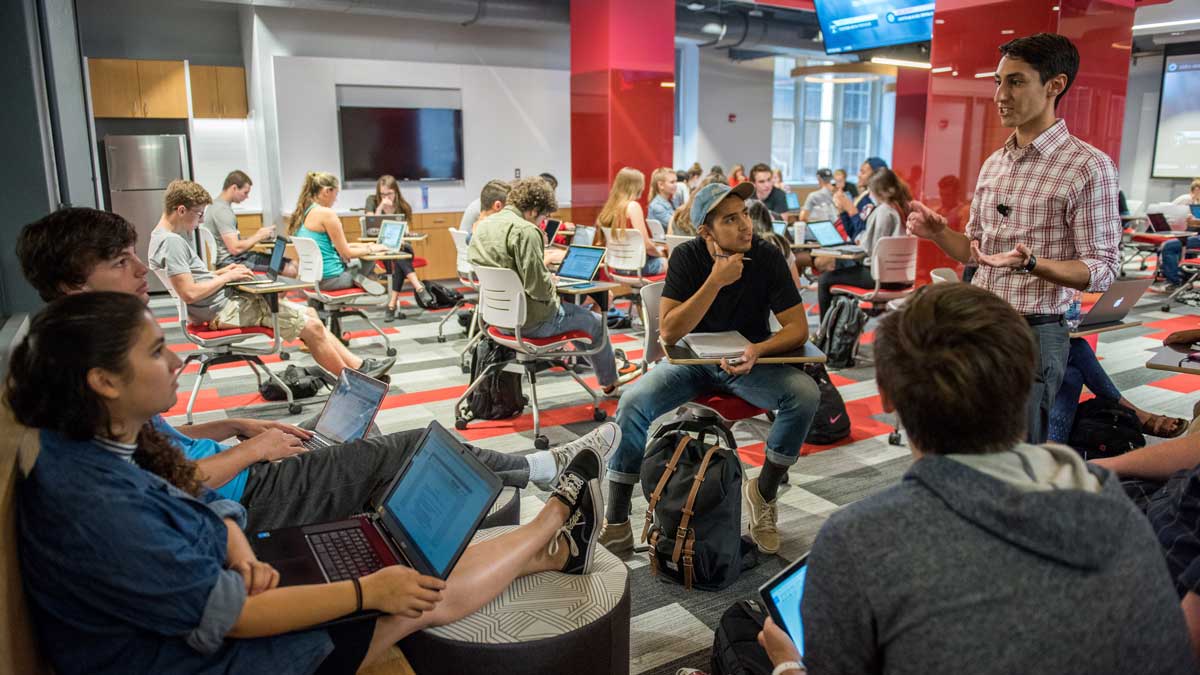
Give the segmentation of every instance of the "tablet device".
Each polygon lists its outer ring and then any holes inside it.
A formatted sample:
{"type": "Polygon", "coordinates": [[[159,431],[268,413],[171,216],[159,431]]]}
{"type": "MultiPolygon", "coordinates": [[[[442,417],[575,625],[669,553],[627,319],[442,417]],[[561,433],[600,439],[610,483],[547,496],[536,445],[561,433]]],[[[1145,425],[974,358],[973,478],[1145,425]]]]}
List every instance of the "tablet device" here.
{"type": "Polygon", "coordinates": [[[804,655],[803,632],[803,625],[801,613],[801,604],[806,578],[808,554],[805,554],[763,585],[760,589],[760,595],[765,607],[775,623],[789,635],[801,654],[804,655]]]}

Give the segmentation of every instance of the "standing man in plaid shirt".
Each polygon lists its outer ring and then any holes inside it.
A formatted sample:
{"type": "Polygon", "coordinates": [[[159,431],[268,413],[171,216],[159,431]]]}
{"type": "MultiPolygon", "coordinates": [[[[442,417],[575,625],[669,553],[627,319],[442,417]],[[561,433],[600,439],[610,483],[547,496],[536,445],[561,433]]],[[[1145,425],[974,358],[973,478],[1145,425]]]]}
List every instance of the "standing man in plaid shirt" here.
{"type": "Polygon", "coordinates": [[[1116,168],[1107,155],[1070,134],[1064,121],[1055,117],[1055,107],[1076,76],[1080,57],[1074,45],[1062,35],[1042,33],[1013,40],[1001,46],[994,98],[1003,126],[1016,130],[986,161],[981,169],[965,233],[950,231],[945,218],[915,201],[907,224],[911,234],[934,241],[942,250],[961,262],[980,265],[972,282],[1006,299],[1026,319],[1038,341],[1040,355],[1027,416],[1027,438],[1032,443],[1045,443],[1050,410],[1063,376],[1068,353],[1068,330],[1063,316],[1076,290],[1105,291],[1113,281],[1118,268],[1121,227],[1118,211],[1118,182],[1116,168]]]}

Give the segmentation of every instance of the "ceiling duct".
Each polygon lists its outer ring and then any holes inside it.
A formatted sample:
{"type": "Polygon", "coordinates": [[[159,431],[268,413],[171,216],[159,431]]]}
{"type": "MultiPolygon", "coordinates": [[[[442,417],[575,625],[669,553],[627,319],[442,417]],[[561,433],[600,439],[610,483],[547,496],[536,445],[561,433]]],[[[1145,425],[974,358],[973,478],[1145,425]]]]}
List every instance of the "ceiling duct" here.
{"type": "Polygon", "coordinates": [[[336,12],[357,15],[365,15],[497,27],[537,29],[554,29],[569,26],[569,0],[210,0],[208,1],[253,6],[336,12]]]}
{"type": "Polygon", "coordinates": [[[794,11],[782,12],[763,10],[748,10],[743,6],[726,6],[720,10],[692,11],[684,4],[677,5],[676,22],[676,37],[698,42],[701,47],[728,50],[733,59],[750,58],[776,54],[791,54],[811,56],[815,53],[824,54],[824,45],[815,40],[819,32],[819,27],[814,13],[794,11]],[[721,35],[704,32],[704,26],[721,26],[725,29],[721,35]]]}

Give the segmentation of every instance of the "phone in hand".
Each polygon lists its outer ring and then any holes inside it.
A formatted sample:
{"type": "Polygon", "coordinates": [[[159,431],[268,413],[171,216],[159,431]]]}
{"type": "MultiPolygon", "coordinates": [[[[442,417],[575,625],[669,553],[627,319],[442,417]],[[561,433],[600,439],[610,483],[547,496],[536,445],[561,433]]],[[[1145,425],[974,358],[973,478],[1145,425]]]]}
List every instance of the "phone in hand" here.
{"type": "Polygon", "coordinates": [[[741,365],[746,362],[745,358],[741,356],[727,359],[727,364],[731,367],[735,367],[741,365]]]}

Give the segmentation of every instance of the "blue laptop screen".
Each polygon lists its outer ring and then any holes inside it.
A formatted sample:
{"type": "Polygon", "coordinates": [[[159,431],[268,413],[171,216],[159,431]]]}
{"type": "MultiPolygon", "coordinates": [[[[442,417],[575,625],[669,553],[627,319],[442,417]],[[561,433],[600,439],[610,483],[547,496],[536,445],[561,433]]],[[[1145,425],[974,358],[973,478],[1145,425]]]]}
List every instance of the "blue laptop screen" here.
{"type": "Polygon", "coordinates": [[[399,249],[401,245],[406,225],[397,221],[385,221],[380,231],[378,239],[379,243],[393,250],[399,249]]]}
{"type": "Polygon", "coordinates": [[[804,653],[803,634],[803,623],[801,613],[801,604],[807,572],[807,564],[800,566],[786,579],[772,587],[769,592],[771,599],[784,623],[782,627],[792,639],[802,655],[804,653]]]}
{"type": "Polygon", "coordinates": [[[847,243],[831,221],[815,221],[807,223],[807,230],[809,234],[813,235],[821,246],[837,246],[847,243]]]}
{"type": "Polygon", "coordinates": [[[319,419],[315,429],[317,433],[335,442],[345,442],[363,438],[379,407],[381,399],[386,393],[387,385],[364,375],[351,375],[344,370],[319,419]]]}
{"type": "Polygon", "coordinates": [[[1190,207],[1191,213],[1194,218],[1200,219],[1200,204],[1191,204],[1190,207]]]}
{"type": "Polygon", "coordinates": [[[786,237],[787,231],[787,223],[784,221],[773,221],[772,225],[774,232],[778,235],[786,237]]]}
{"type": "Polygon", "coordinates": [[[798,194],[791,192],[787,192],[786,195],[787,207],[789,211],[799,210],[801,206],[798,194]]]}
{"type": "Polygon", "coordinates": [[[413,543],[439,575],[444,577],[446,570],[463,542],[472,535],[478,518],[492,496],[489,485],[440,434],[431,433],[426,435],[424,444],[415,451],[411,464],[398,484],[394,487],[385,504],[387,511],[405,530],[413,543]]]}
{"type": "Polygon", "coordinates": [[[589,280],[593,278],[604,254],[604,248],[592,247],[571,246],[563,260],[558,271],[558,277],[589,280]]]}

